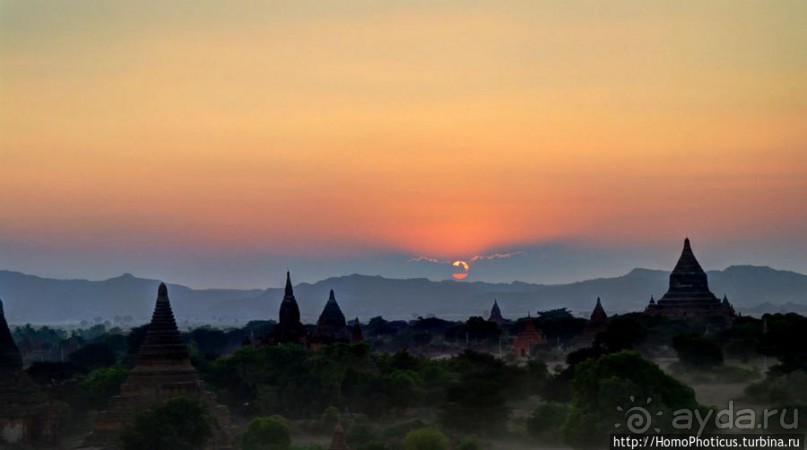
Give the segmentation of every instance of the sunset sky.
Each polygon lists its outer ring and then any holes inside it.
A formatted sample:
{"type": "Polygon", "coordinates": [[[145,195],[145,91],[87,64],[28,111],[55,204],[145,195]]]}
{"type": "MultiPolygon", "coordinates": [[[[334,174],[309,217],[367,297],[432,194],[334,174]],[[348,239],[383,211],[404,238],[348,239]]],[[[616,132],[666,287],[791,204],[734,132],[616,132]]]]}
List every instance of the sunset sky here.
{"type": "Polygon", "coordinates": [[[706,269],[721,269],[732,264],[761,264],[807,273],[807,9],[806,1],[420,1],[400,2],[366,1],[0,1],[0,268],[50,276],[101,279],[125,272],[200,287],[261,287],[281,285],[287,266],[300,282],[356,272],[396,277],[451,278],[455,259],[471,264],[467,280],[558,282],[622,274],[637,266],[671,269],[687,234],[706,269]]]}

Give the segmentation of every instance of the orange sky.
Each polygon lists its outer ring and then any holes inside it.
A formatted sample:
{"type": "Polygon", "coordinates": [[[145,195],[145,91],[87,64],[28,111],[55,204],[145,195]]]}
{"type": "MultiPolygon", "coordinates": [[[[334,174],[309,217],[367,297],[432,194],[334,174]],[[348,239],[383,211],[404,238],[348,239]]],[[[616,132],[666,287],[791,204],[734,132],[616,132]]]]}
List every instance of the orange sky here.
{"type": "Polygon", "coordinates": [[[0,1],[0,245],[71,250],[103,246],[226,249],[333,256],[362,250],[455,258],[540,242],[569,241],[592,245],[677,243],[687,233],[728,243],[777,236],[777,246],[805,245],[807,220],[807,3],[801,0],[773,2],[442,2],[214,2],[0,1]]]}

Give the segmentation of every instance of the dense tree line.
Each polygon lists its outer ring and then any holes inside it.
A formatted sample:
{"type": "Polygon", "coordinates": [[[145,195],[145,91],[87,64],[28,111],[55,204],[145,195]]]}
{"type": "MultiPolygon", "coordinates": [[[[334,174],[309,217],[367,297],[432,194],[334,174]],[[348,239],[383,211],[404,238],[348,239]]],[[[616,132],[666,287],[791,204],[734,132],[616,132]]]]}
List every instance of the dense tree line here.
{"type": "MultiPolygon", "coordinates": [[[[767,404],[806,404],[801,387],[807,375],[805,356],[807,318],[794,314],[775,314],[757,318],[741,317],[730,327],[719,327],[705,321],[680,322],[633,313],[611,318],[607,330],[596,337],[592,345],[567,353],[565,363],[551,369],[539,359],[516,361],[494,356],[500,338],[518,332],[526,323],[522,320],[499,326],[475,316],[462,323],[426,317],[407,322],[374,318],[364,325],[365,343],[324,345],[314,349],[298,345],[258,346],[275,323],[259,320],[239,329],[198,328],[182,334],[191,349],[192,362],[209,386],[234,415],[248,421],[256,420],[255,431],[270,418],[296,430],[327,435],[338,420],[345,424],[351,447],[363,450],[405,448],[408,434],[427,429],[413,436],[443,433],[455,448],[467,441],[468,449],[478,444],[470,435],[492,438],[513,435],[513,408],[516,403],[532,397],[538,406],[522,424],[534,439],[581,447],[597,445],[618,419],[615,407],[630,397],[650,396],[659,408],[698,407],[690,389],[663,372],[647,359],[656,356],[677,356],[686,373],[730,374],[727,359],[770,358],[769,376],[747,388],[748,399],[767,404]],[[442,358],[427,357],[428,349],[448,345],[449,352],[442,358]]],[[[48,328],[18,327],[14,337],[60,344],[69,339],[80,341],[81,346],[60,361],[35,362],[27,369],[32,378],[46,389],[53,400],[66,406],[68,428],[85,429],[91,425],[92,412],[103,409],[133,367],[147,327],[135,327],[127,333],[94,327],[69,333],[48,328]]],[[[573,345],[585,323],[560,310],[538,314],[534,321],[550,340],[547,349],[573,345]]],[[[257,437],[278,434],[274,432],[253,432],[257,437]]]]}

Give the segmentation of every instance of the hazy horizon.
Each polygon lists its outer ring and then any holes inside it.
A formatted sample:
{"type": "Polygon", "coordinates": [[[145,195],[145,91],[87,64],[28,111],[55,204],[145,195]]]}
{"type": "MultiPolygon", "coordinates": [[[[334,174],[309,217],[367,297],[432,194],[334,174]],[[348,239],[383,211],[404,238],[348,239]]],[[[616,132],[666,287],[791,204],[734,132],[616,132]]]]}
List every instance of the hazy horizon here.
{"type": "MultiPolygon", "coordinates": [[[[598,254],[583,250],[572,251],[567,247],[557,245],[490,255],[471,262],[470,276],[460,281],[451,277],[458,270],[451,266],[451,261],[416,258],[405,260],[405,255],[390,255],[385,258],[375,258],[363,264],[354,262],[349,266],[333,262],[287,264],[267,262],[254,266],[252,270],[235,273],[221,273],[219,277],[199,282],[206,277],[188,270],[155,270],[147,263],[132,270],[119,270],[115,267],[106,267],[104,271],[84,271],[80,269],[47,271],[24,270],[17,267],[0,266],[0,270],[14,271],[42,277],[60,279],[84,279],[92,281],[101,281],[129,274],[139,278],[159,280],[196,289],[222,288],[237,289],[261,289],[282,287],[285,281],[285,270],[291,270],[293,283],[315,283],[329,278],[353,275],[380,276],[392,279],[425,278],[432,281],[481,282],[500,283],[521,282],[541,284],[565,284],[600,278],[610,278],[625,275],[635,268],[670,271],[677,260],[679,250],[671,252],[667,261],[637,252],[628,255],[600,250],[598,254]],[[229,284],[225,280],[238,278],[243,281],[229,284]],[[615,254],[620,258],[617,264],[615,254]]],[[[701,258],[697,244],[693,244],[698,258],[705,270],[724,270],[729,267],[746,265],[767,266],[777,270],[806,273],[797,269],[770,264],[759,258],[750,257],[748,261],[728,260],[713,257],[701,258]]]]}

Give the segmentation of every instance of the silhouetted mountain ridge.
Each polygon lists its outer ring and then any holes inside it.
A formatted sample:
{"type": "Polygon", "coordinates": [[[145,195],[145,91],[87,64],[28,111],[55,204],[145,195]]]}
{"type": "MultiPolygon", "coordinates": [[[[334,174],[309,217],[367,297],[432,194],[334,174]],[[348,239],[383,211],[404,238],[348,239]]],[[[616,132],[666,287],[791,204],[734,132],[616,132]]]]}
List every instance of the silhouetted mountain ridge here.
{"type": "MultiPolygon", "coordinates": [[[[432,281],[425,278],[393,279],[376,276],[355,274],[330,278],[313,283],[299,283],[293,288],[305,322],[314,322],[327,301],[329,290],[334,289],[337,300],[348,319],[359,316],[363,322],[374,316],[396,319],[433,315],[450,319],[464,319],[472,315],[487,315],[493,300],[498,299],[504,317],[520,317],[532,312],[564,307],[586,316],[599,296],[608,314],[643,310],[651,295],[660,298],[667,291],[669,271],[637,268],[620,277],[600,278],[565,284],[536,284],[517,281],[506,283],[446,280],[432,281]]],[[[128,273],[102,281],[52,279],[10,271],[0,271],[0,298],[5,299],[7,316],[12,323],[52,323],[104,320],[131,315],[136,323],[146,322],[150,314],[159,280],[143,279],[128,273]]],[[[774,269],[766,266],[733,265],[723,271],[708,271],[710,287],[721,298],[725,293],[739,311],[757,314],[786,310],[807,310],[807,276],[794,272],[774,269]]],[[[221,320],[225,322],[275,319],[283,294],[281,288],[241,290],[237,289],[210,289],[198,290],[175,284],[169,284],[172,305],[179,321],[214,322],[221,320]]]]}

